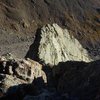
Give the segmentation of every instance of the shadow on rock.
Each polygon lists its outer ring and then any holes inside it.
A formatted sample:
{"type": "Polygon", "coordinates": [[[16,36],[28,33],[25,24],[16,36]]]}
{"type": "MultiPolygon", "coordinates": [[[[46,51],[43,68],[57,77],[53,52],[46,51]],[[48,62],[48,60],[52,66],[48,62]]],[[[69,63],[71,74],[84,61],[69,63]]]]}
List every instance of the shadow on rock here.
{"type": "Polygon", "coordinates": [[[24,97],[28,95],[32,96],[36,96],[40,94],[42,91],[42,89],[47,85],[43,82],[45,81],[41,78],[43,77],[39,77],[39,78],[36,79],[36,78],[33,80],[32,84],[22,84],[10,87],[6,93],[5,93],[3,97],[0,98],[0,100],[23,100],[24,97]]]}
{"type": "Polygon", "coordinates": [[[40,27],[39,29],[37,29],[36,35],[35,39],[33,43],[30,47],[29,50],[26,55],[25,58],[28,58],[33,59],[37,61],[39,60],[38,55],[38,49],[40,44],[41,36],[40,37],[41,31],[40,33],[41,29],[40,27]]]}
{"type": "Polygon", "coordinates": [[[70,97],[77,97],[78,99],[79,100],[100,100],[100,77],[99,79],[100,73],[100,60],[92,62],[88,63],[75,61],[62,62],[57,65],[59,66],[55,66],[53,69],[53,76],[55,77],[57,89],[60,93],[64,95],[65,94],[66,96],[66,94],[70,97]]]}

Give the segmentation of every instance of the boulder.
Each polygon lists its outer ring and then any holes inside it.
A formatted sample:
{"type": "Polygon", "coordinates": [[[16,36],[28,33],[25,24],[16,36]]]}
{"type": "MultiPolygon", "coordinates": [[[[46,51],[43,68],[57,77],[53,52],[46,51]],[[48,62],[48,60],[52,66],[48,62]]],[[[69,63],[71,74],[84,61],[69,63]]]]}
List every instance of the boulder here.
{"type": "Polygon", "coordinates": [[[60,62],[64,62],[69,60],[78,61],[84,61],[88,62],[92,60],[89,56],[88,53],[88,51],[82,47],[82,46],[78,40],[72,35],[70,35],[69,31],[67,29],[63,29],[58,25],[54,23],[54,24],[51,25],[49,24],[43,27],[42,26],[41,33],[41,38],[39,48],[39,53],[38,51],[39,58],[45,62],[45,64],[56,65],[60,62]]]}
{"type": "Polygon", "coordinates": [[[14,59],[9,59],[4,56],[3,55],[0,59],[0,87],[4,89],[2,90],[6,90],[4,91],[6,92],[8,88],[21,84],[27,84],[32,83],[34,79],[37,79],[41,77],[45,85],[47,82],[47,78],[45,73],[42,69],[42,65],[37,62],[30,59],[29,58],[25,59],[20,59],[12,58],[14,59]]]}

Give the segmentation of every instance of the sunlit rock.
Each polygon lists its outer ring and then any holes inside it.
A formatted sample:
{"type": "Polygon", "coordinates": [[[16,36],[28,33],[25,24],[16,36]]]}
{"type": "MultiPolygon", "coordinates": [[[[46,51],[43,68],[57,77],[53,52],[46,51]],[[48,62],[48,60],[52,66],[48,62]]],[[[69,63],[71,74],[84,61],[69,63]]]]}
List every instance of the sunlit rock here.
{"type": "Polygon", "coordinates": [[[49,24],[45,26],[41,29],[41,39],[39,49],[39,58],[45,62],[47,64],[55,65],[59,63],[60,62],[64,62],[70,60],[80,61],[84,61],[88,62],[91,61],[91,60],[86,49],[84,49],[77,39],[70,35],[68,30],[67,29],[63,29],[59,26],[56,24],[54,24],[52,25],[49,24]]]}

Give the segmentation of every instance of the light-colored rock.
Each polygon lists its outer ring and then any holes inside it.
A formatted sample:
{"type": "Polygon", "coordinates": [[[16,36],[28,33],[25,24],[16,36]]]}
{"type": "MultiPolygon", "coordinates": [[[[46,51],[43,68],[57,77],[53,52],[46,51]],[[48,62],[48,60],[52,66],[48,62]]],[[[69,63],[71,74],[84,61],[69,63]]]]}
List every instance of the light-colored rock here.
{"type": "Polygon", "coordinates": [[[2,56],[0,58],[0,84],[2,84],[1,88],[2,87],[6,92],[8,88],[14,86],[21,84],[28,83],[26,84],[31,83],[32,83],[34,79],[41,78],[42,78],[44,83],[47,83],[47,78],[45,73],[42,69],[42,65],[37,62],[30,59],[29,58],[25,59],[19,59],[19,60],[12,57],[10,57],[12,59],[9,59],[9,57],[2,56]]]}
{"type": "Polygon", "coordinates": [[[46,75],[42,69],[42,65],[37,62],[32,60],[28,58],[26,61],[25,59],[20,63],[19,61],[19,65],[15,70],[18,75],[25,79],[29,79],[31,83],[33,81],[35,77],[36,78],[42,77],[45,83],[47,82],[47,80],[46,75]]]}
{"type": "Polygon", "coordinates": [[[88,55],[88,51],[87,53],[86,49],[84,49],[77,39],[70,35],[67,29],[63,29],[59,26],[56,24],[54,24],[52,25],[49,24],[45,26],[41,29],[41,39],[39,49],[38,55],[39,53],[39,58],[45,62],[47,64],[53,65],[57,65],[60,62],[64,62],[70,60],[80,61],[84,61],[88,62],[92,60],[88,55]]]}
{"type": "Polygon", "coordinates": [[[3,75],[4,77],[5,78],[1,80],[3,81],[0,80],[1,85],[1,89],[2,87],[5,92],[11,87],[16,86],[20,84],[23,84],[28,83],[28,82],[16,77],[17,76],[7,75],[3,75]]]}

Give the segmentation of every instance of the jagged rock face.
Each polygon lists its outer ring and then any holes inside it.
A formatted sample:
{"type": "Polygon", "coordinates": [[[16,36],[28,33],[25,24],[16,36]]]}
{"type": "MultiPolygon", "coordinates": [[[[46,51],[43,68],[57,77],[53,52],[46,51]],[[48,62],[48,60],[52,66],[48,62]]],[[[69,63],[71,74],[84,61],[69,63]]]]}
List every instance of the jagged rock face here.
{"type": "Polygon", "coordinates": [[[8,57],[8,55],[6,56],[2,56],[0,59],[0,81],[1,85],[0,83],[0,88],[2,88],[6,91],[8,91],[6,90],[12,86],[19,85],[19,84],[32,83],[34,79],[40,78],[41,77],[43,79],[44,83],[47,83],[47,80],[46,75],[42,69],[42,65],[37,62],[32,60],[28,58],[26,60],[24,59],[20,60],[22,59],[17,60],[19,59],[11,57],[10,53],[8,57]]]}
{"type": "Polygon", "coordinates": [[[49,24],[45,26],[41,29],[41,37],[39,49],[39,58],[45,62],[47,64],[55,65],[59,63],[60,62],[64,62],[70,60],[82,61],[86,61],[87,62],[92,60],[89,56],[87,50],[82,47],[82,46],[77,39],[70,35],[68,30],[67,29],[63,29],[59,26],[56,24],[54,24],[52,25],[49,24]]]}

